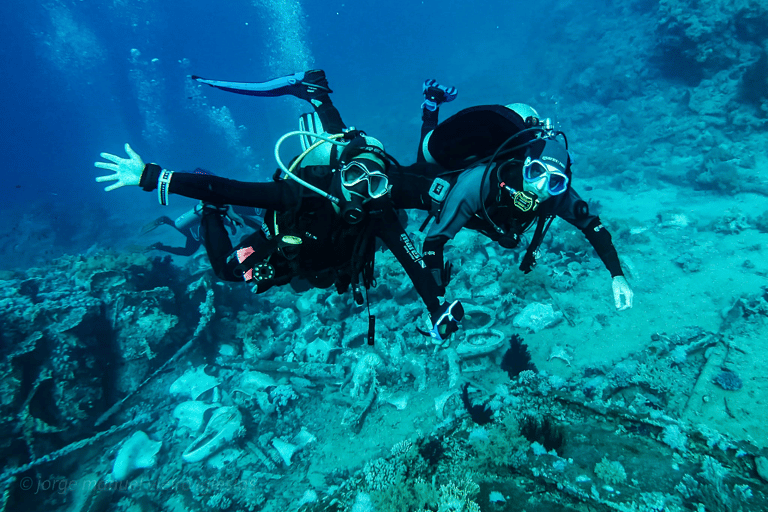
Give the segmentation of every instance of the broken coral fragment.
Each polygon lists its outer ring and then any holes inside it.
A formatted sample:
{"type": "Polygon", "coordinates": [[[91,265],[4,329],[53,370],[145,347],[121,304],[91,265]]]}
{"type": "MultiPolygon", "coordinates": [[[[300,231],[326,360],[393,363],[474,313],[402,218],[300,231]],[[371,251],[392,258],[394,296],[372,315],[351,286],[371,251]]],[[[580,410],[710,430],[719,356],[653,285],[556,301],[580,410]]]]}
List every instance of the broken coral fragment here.
{"type": "Polygon", "coordinates": [[[160,441],[156,442],[150,440],[146,433],[142,431],[137,431],[130,437],[126,441],[120,449],[115,460],[112,471],[112,478],[116,481],[120,481],[124,480],[137,469],[153,467],[156,463],[156,456],[160,449],[162,444],[160,441]]]}
{"type": "Polygon", "coordinates": [[[186,401],[176,406],[173,412],[174,418],[178,420],[178,426],[187,428],[194,432],[200,431],[205,423],[205,412],[217,406],[199,401],[186,401]]]}
{"type": "Polygon", "coordinates": [[[186,396],[194,400],[198,400],[206,391],[213,390],[214,395],[213,402],[218,401],[218,391],[217,386],[220,384],[216,378],[205,373],[205,364],[195,369],[190,369],[170,385],[170,394],[186,396]]]}
{"type": "Polygon", "coordinates": [[[233,441],[244,434],[244,429],[242,425],[242,416],[237,407],[231,406],[221,407],[214,411],[202,435],[192,442],[182,455],[183,460],[187,462],[199,462],[204,460],[225,447],[233,441]]]}

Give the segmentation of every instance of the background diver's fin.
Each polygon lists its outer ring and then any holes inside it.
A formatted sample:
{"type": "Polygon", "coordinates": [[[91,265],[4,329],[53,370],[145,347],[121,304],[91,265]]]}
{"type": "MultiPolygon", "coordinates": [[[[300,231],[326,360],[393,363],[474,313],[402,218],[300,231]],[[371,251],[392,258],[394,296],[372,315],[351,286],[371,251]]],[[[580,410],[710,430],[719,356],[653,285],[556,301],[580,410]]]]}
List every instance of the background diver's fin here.
{"type": "MultiPolygon", "coordinates": [[[[317,134],[322,134],[324,131],[322,123],[317,113],[313,112],[314,113],[306,113],[301,115],[299,119],[299,126],[301,131],[305,131],[317,134]]],[[[301,135],[300,138],[302,149],[302,151],[306,151],[312,144],[319,139],[306,135],[301,135]]]]}
{"type": "Polygon", "coordinates": [[[150,232],[162,225],[169,225],[174,226],[174,221],[168,217],[163,216],[145,225],[141,229],[141,233],[142,235],[150,232]]]}

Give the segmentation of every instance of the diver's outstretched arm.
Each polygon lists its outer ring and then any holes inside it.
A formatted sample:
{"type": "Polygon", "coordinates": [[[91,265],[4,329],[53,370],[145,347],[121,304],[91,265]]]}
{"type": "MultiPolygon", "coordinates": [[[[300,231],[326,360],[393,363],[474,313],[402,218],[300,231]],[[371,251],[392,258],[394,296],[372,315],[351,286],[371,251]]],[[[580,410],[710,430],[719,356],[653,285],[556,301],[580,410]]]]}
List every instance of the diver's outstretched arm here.
{"type": "Polygon", "coordinates": [[[107,153],[101,153],[101,157],[109,162],[96,162],[94,167],[115,171],[112,175],[97,177],[96,182],[117,181],[104,189],[110,191],[128,185],[140,185],[144,191],[157,191],[159,204],[167,205],[170,194],[176,194],[218,205],[234,205],[269,209],[279,211],[285,211],[295,204],[298,199],[296,189],[284,181],[258,182],[243,182],[214,176],[194,173],[176,172],[165,169],[156,164],[144,164],[140,156],[126,144],[125,148],[130,158],[126,159],[107,153]]]}
{"type": "Polygon", "coordinates": [[[612,276],[612,289],[614,301],[616,309],[620,311],[632,308],[634,294],[624,275],[617,251],[612,242],[612,238],[609,232],[603,225],[598,216],[591,216],[591,221],[582,230],[588,240],[612,276]]]}

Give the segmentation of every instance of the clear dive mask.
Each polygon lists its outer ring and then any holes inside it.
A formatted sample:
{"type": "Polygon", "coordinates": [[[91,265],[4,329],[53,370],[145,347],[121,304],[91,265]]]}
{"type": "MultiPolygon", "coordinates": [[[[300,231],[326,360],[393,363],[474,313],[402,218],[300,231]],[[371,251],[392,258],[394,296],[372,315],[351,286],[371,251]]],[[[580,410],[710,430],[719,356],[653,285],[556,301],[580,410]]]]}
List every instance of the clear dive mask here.
{"type": "Polygon", "coordinates": [[[352,160],[340,169],[342,185],[349,188],[354,186],[364,181],[367,181],[368,191],[369,196],[373,199],[379,198],[385,195],[389,192],[390,188],[387,175],[380,171],[369,171],[367,167],[363,163],[358,160],[352,160]]]}
{"type": "Polygon", "coordinates": [[[525,161],[523,167],[523,177],[526,182],[531,183],[537,182],[544,177],[546,180],[546,189],[550,196],[560,195],[568,189],[569,177],[557,167],[540,160],[529,157],[525,161]]]}

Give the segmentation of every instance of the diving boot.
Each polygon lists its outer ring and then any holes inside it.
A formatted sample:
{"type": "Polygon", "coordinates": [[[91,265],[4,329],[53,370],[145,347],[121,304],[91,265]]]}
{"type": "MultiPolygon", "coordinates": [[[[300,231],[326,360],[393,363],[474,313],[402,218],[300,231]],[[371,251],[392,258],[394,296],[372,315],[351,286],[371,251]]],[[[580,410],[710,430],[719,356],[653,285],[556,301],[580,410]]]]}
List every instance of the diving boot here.
{"type": "Polygon", "coordinates": [[[426,79],[423,85],[423,92],[425,100],[422,104],[422,109],[426,109],[430,111],[435,111],[440,104],[452,101],[457,97],[458,91],[456,87],[440,85],[435,79],[426,79]]]}
{"type": "Polygon", "coordinates": [[[311,70],[296,73],[288,76],[278,78],[265,82],[231,82],[207,79],[194,75],[190,76],[193,80],[223,90],[240,94],[256,96],[271,97],[290,95],[309,101],[325,96],[331,93],[324,70],[311,70]]]}

